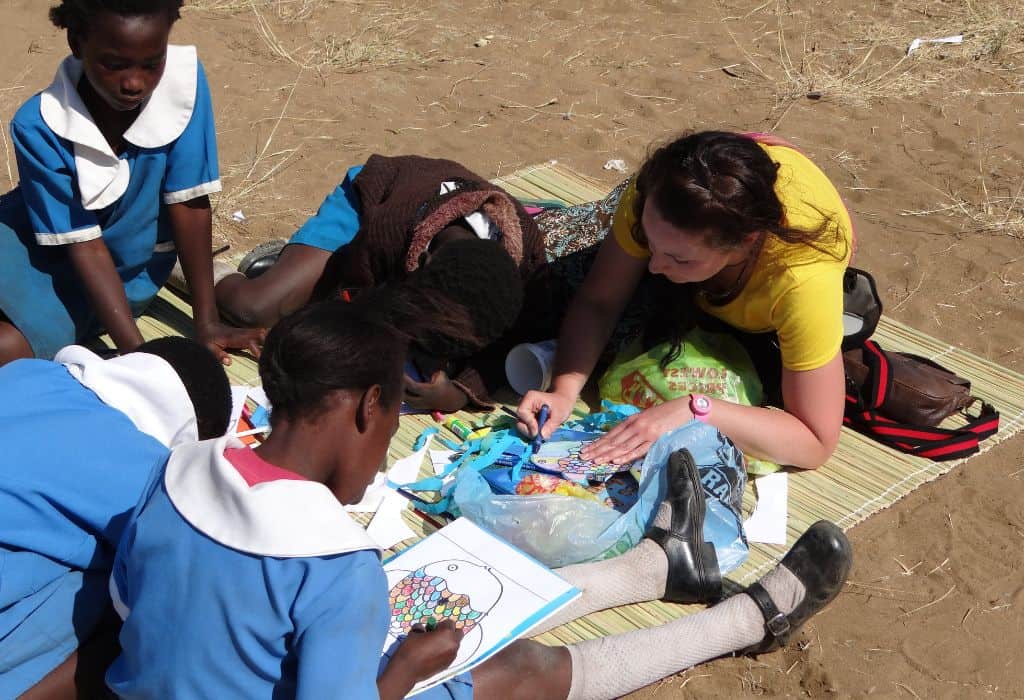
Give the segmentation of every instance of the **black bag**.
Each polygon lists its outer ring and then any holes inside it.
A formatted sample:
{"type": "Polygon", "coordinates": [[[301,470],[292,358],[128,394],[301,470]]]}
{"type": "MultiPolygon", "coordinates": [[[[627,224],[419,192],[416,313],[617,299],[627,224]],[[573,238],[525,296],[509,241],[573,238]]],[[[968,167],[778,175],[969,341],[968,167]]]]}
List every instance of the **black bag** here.
{"type": "Polygon", "coordinates": [[[882,306],[873,277],[865,271],[850,267],[844,272],[843,285],[843,320],[844,336],[842,344],[843,351],[861,347],[865,341],[873,335],[882,314],[882,306]]]}

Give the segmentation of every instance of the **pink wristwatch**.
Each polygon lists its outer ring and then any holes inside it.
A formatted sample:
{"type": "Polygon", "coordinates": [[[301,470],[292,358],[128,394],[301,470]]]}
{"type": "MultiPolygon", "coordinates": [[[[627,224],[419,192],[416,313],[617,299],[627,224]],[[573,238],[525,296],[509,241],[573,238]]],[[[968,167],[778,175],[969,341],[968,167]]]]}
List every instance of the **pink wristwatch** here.
{"type": "Polygon", "coordinates": [[[712,404],[710,398],[703,394],[691,394],[689,405],[695,419],[702,422],[707,423],[711,412],[712,404]]]}

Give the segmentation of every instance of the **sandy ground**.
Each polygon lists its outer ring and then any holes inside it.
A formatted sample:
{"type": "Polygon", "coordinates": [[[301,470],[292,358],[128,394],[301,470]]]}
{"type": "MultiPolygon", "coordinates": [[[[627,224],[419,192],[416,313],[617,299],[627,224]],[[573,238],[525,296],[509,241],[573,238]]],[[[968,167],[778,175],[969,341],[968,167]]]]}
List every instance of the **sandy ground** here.
{"type": "MultiPolygon", "coordinates": [[[[553,158],[613,185],[622,175],[601,168],[611,158],[636,168],[650,144],[686,129],[774,130],[806,151],[831,176],[852,208],[860,243],[856,263],[874,273],[891,316],[1019,371],[1024,370],[1024,179],[1024,11],[1016,0],[865,2],[846,0],[687,3],[668,0],[617,1],[439,0],[399,3],[316,0],[200,0],[190,2],[173,40],[198,44],[216,102],[224,193],[218,202],[216,234],[239,255],[260,239],[288,236],[341,179],[345,168],[373,153],[448,156],[490,177],[553,158]],[[905,57],[911,39],[965,33],[964,45],[931,47],[905,57]]],[[[790,650],[756,660],[730,659],[708,664],[640,692],[642,698],[797,696],[944,698],[1024,697],[1022,546],[1024,542],[1024,439],[1018,436],[851,531],[858,556],[850,586],[790,650]]],[[[43,0],[0,0],[0,117],[6,122],[20,103],[47,84],[66,49],[64,37],[47,23],[43,0]]],[[[0,188],[17,179],[7,137],[0,144],[0,188]]]]}

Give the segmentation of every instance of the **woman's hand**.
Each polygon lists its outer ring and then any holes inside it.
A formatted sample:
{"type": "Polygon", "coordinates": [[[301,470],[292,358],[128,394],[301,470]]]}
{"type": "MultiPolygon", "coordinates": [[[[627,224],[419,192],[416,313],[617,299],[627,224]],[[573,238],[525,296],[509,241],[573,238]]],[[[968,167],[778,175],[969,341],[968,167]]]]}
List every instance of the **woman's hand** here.
{"type": "Polygon", "coordinates": [[[576,401],[576,396],[569,396],[563,393],[553,392],[530,391],[522,399],[517,409],[517,413],[519,420],[517,426],[520,431],[531,438],[537,435],[537,415],[543,406],[547,405],[550,410],[550,415],[542,430],[542,437],[546,440],[570,416],[576,401]]]}
{"type": "Polygon", "coordinates": [[[196,326],[196,339],[210,349],[224,365],[230,365],[232,360],[227,350],[232,349],[249,351],[254,357],[259,357],[262,346],[266,333],[266,329],[246,329],[234,327],[218,321],[215,321],[196,326]]]}
{"type": "Polygon", "coordinates": [[[581,451],[581,457],[601,463],[609,462],[623,464],[631,462],[644,456],[656,440],[666,433],[687,423],[694,418],[689,406],[689,397],[683,397],[647,409],[628,418],[611,430],[606,435],[584,447],[581,451]]]}
{"type": "Polygon", "coordinates": [[[420,410],[434,410],[448,413],[460,410],[466,406],[469,400],[465,392],[456,385],[444,371],[439,370],[432,375],[429,382],[417,382],[406,375],[404,383],[404,400],[410,407],[420,410]]]}
{"type": "Polygon", "coordinates": [[[421,625],[414,626],[411,632],[398,646],[388,665],[396,665],[400,668],[407,669],[410,675],[418,682],[426,679],[446,669],[455,659],[464,633],[457,628],[452,620],[446,619],[441,622],[432,630],[427,630],[421,625]]]}

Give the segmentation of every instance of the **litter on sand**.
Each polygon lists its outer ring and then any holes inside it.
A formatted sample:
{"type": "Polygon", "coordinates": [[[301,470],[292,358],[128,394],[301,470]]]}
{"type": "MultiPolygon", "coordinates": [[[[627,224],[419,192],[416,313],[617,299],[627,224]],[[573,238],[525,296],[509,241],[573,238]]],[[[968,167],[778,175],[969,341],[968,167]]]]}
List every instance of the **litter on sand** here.
{"type": "Polygon", "coordinates": [[[915,38],[910,44],[907,51],[908,56],[923,45],[928,44],[962,44],[965,37],[961,34],[944,37],[931,39],[925,38],[915,38]]]}

